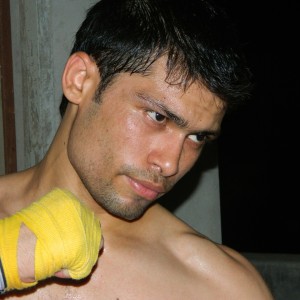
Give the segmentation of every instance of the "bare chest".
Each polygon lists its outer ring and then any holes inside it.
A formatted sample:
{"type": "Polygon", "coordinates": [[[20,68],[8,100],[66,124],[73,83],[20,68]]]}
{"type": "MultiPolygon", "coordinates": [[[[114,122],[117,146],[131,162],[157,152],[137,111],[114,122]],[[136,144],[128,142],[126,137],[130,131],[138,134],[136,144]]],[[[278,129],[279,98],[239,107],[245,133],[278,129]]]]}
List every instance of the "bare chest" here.
{"type": "Polygon", "coordinates": [[[134,253],[121,256],[114,256],[106,255],[100,259],[92,276],[83,281],[75,282],[70,280],[66,281],[49,281],[44,284],[40,284],[36,290],[18,297],[14,296],[5,298],[6,299],[41,299],[46,300],[51,299],[60,300],[58,299],[91,300],[95,299],[100,300],[132,300],[137,299],[150,300],[166,300],[199,299],[192,287],[191,280],[193,280],[180,263],[168,256],[161,255],[156,257],[156,252],[152,255],[134,255],[134,253]]]}

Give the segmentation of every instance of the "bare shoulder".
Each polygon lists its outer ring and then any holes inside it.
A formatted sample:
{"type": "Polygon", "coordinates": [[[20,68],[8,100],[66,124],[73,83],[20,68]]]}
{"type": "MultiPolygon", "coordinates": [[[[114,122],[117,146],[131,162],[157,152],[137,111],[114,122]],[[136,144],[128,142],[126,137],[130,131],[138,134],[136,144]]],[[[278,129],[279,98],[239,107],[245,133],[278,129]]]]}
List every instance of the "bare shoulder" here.
{"type": "MultiPolygon", "coordinates": [[[[210,282],[209,287],[215,287],[212,291],[219,297],[223,299],[251,299],[262,300],[273,299],[269,290],[261,276],[252,264],[241,254],[230,248],[213,242],[207,238],[196,233],[188,232],[182,234],[178,241],[176,253],[184,263],[186,268],[190,268],[202,281],[204,277],[206,281],[210,282]],[[186,246],[182,252],[182,245],[186,246]]],[[[210,293],[209,289],[207,292],[210,293]]]]}
{"type": "Polygon", "coordinates": [[[0,219],[11,215],[25,207],[29,202],[30,196],[28,196],[28,192],[26,186],[29,180],[27,174],[28,172],[24,172],[14,173],[7,175],[0,176],[0,219]]]}
{"type": "Polygon", "coordinates": [[[166,246],[173,252],[178,261],[181,261],[184,269],[192,274],[192,278],[198,281],[197,286],[195,282],[193,284],[201,289],[201,293],[206,295],[206,299],[228,299],[232,300],[236,299],[251,300],[271,300],[273,298],[266,284],[254,266],[242,255],[236,251],[226,246],[215,243],[204,236],[198,233],[188,226],[179,220],[172,221],[170,218],[169,222],[173,223],[174,228],[178,228],[170,234],[174,237],[167,239],[170,244],[166,246]]]}

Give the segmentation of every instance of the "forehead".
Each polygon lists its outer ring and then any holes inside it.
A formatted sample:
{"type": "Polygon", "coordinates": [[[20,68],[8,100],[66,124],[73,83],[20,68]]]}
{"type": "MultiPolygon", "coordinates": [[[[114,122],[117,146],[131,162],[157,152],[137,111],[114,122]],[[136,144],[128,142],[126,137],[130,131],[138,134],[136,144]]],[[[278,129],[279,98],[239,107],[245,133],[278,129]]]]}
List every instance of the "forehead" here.
{"type": "Polygon", "coordinates": [[[172,91],[179,96],[183,97],[184,96],[195,97],[196,102],[202,102],[203,105],[215,106],[222,111],[226,110],[226,103],[222,100],[216,95],[211,92],[200,82],[194,82],[190,84],[186,84],[182,80],[180,74],[178,77],[176,72],[168,73],[167,68],[167,57],[163,56],[152,64],[145,76],[150,78],[156,83],[158,87],[163,88],[167,91],[171,93],[172,91]]]}
{"type": "Polygon", "coordinates": [[[195,82],[184,88],[183,84],[179,84],[167,77],[166,58],[162,57],[153,63],[149,69],[145,74],[133,73],[135,74],[123,73],[116,77],[114,82],[109,89],[112,96],[129,96],[133,98],[139,95],[144,99],[149,99],[151,103],[156,103],[160,106],[164,107],[171,112],[187,121],[193,129],[206,129],[219,130],[221,121],[225,113],[226,107],[225,103],[218,97],[207,89],[204,85],[199,82],[195,82]],[[120,93],[125,95],[116,95],[116,93],[120,93]]]}

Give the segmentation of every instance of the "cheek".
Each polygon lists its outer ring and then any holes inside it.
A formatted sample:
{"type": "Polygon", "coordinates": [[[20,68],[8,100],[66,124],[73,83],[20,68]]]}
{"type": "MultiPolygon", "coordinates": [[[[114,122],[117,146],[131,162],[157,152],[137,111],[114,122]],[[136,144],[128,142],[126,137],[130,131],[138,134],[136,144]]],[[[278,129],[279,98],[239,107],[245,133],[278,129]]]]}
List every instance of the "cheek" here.
{"type": "Polygon", "coordinates": [[[129,116],[121,121],[118,126],[115,126],[113,130],[114,134],[114,143],[116,144],[115,149],[119,152],[118,157],[122,158],[123,162],[127,164],[133,165],[137,165],[143,160],[144,156],[147,152],[147,148],[149,136],[148,136],[142,123],[138,119],[133,116],[129,116]]]}
{"type": "Polygon", "coordinates": [[[93,122],[88,123],[84,118],[78,118],[74,123],[71,130],[67,147],[68,156],[71,163],[77,172],[85,172],[90,171],[97,166],[94,164],[99,164],[99,158],[101,158],[100,147],[101,140],[98,138],[104,135],[98,133],[94,126],[93,122]]]}
{"type": "Polygon", "coordinates": [[[85,134],[84,136],[76,125],[75,124],[72,129],[70,134],[68,143],[67,148],[68,157],[70,162],[77,172],[83,168],[85,166],[89,164],[88,159],[89,155],[88,151],[87,138],[85,134]]]}
{"type": "Polygon", "coordinates": [[[98,140],[95,136],[87,134],[83,135],[76,135],[74,134],[72,139],[70,139],[68,150],[68,154],[70,162],[73,167],[80,178],[87,188],[92,189],[99,185],[101,181],[102,182],[110,178],[115,171],[116,167],[116,164],[114,156],[115,153],[112,151],[111,147],[108,142],[98,140]]]}

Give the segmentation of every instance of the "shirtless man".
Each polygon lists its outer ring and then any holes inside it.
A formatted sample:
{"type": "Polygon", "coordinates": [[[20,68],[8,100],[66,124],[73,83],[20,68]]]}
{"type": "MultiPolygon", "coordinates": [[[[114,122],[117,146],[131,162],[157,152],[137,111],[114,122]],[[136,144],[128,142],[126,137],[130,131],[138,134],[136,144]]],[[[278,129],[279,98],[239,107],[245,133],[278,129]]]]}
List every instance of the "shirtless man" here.
{"type": "MultiPolygon", "coordinates": [[[[62,111],[66,108],[60,127],[46,156],[39,164],[28,170],[1,178],[0,186],[1,217],[10,216],[23,209],[55,187],[69,190],[80,199],[99,218],[104,239],[104,245],[97,264],[88,278],[78,282],[52,277],[32,288],[5,294],[4,299],[120,299],[167,300],[198,299],[263,300],[272,299],[271,293],[255,268],[241,255],[225,246],[214,243],[185,224],[159,205],[156,200],[167,192],[188,172],[198,159],[205,144],[218,136],[225,112],[248,95],[249,73],[238,52],[230,26],[222,13],[206,1],[192,0],[102,0],[92,7],[77,34],[72,53],[66,64],[62,79],[63,92],[68,105],[61,104],[62,111]]],[[[27,236],[34,240],[33,233],[26,231],[27,236]]]]}

